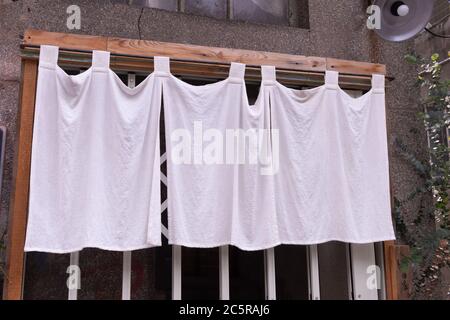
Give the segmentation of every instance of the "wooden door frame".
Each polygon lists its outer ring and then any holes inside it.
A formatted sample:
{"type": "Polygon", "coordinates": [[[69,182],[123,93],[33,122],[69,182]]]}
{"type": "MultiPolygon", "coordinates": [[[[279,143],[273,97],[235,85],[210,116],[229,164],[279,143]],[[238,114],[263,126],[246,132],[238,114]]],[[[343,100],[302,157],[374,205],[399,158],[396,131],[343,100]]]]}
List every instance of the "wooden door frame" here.
{"type": "Polygon", "coordinates": [[[25,257],[24,248],[28,206],[32,138],[35,98],[38,66],[38,62],[31,60],[24,60],[22,63],[22,79],[21,84],[17,125],[15,156],[13,171],[13,179],[12,183],[8,225],[6,272],[4,280],[3,297],[6,300],[15,299],[21,299],[23,290],[24,259],[25,257]]]}
{"type": "MultiPolygon", "coordinates": [[[[38,67],[39,45],[56,45],[68,55],[60,55],[60,62],[74,65],[89,65],[91,50],[104,50],[112,53],[111,68],[121,70],[151,71],[153,67],[152,58],[159,55],[168,56],[173,61],[174,73],[190,75],[210,75],[214,77],[225,75],[230,62],[239,62],[247,64],[249,72],[246,72],[246,79],[260,80],[259,65],[274,65],[285,83],[320,84],[326,70],[340,71],[340,82],[344,83],[343,88],[354,89],[369,88],[371,75],[375,73],[386,75],[386,65],[326,58],[310,57],[277,53],[211,47],[150,41],[47,32],[39,30],[26,30],[22,47],[22,74],[17,126],[15,156],[9,215],[6,274],[4,282],[3,299],[16,300],[23,298],[24,269],[25,257],[24,249],[28,207],[34,112],[38,67]]],[[[387,299],[398,299],[398,268],[397,247],[393,241],[384,242],[385,272],[387,299]]]]}

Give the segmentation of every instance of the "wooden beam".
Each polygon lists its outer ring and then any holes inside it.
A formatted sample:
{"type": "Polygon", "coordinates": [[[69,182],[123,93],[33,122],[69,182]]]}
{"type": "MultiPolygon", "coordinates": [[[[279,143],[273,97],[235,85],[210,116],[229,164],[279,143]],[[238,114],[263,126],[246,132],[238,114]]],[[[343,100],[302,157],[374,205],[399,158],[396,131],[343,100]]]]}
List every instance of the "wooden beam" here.
{"type": "Polygon", "coordinates": [[[8,232],[7,261],[3,295],[4,299],[13,300],[17,300],[22,298],[24,262],[24,247],[28,206],[31,154],[33,124],[37,76],[38,62],[30,60],[22,63],[22,75],[20,103],[19,107],[17,129],[15,163],[13,177],[8,232]]]}
{"type": "Polygon", "coordinates": [[[387,241],[384,243],[385,253],[385,262],[386,284],[387,300],[405,300],[410,299],[412,288],[412,272],[410,267],[406,270],[402,270],[401,266],[404,258],[410,258],[410,250],[409,246],[396,244],[394,241],[387,241]]]}
{"type": "Polygon", "coordinates": [[[407,245],[395,245],[395,255],[397,263],[397,285],[398,291],[397,296],[398,300],[407,300],[411,299],[412,288],[413,284],[413,276],[411,267],[409,263],[407,264],[406,268],[401,267],[405,263],[405,259],[409,260],[411,256],[410,247],[407,245]]]}
{"type": "Polygon", "coordinates": [[[332,58],[327,58],[327,65],[326,69],[329,70],[339,71],[340,73],[351,74],[369,75],[376,74],[381,74],[386,75],[386,69],[385,65],[363,62],[336,59],[332,58]]]}
{"type": "Polygon", "coordinates": [[[386,293],[386,300],[398,300],[399,294],[398,296],[399,289],[398,289],[397,268],[398,270],[397,259],[395,241],[384,241],[384,255],[385,271],[386,293]]]}
{"type": "MultiPolygon", "coordinates": [[[[229,73],[229,64],[221,63],[196,62],[181,60],[172,60],[170,65],[172,74],[182,77],[202,79],[211,79],[220,80],[226,78],[229,73]]],[[[324,82],[324,74],[319,72],[282,69],[277,69],[277,80],[284,85],[296,87],[313,87],[322,85],[324,82]]],[[[146,75],[153,71],[153,57],[137,57],[112,54],[110,62],[110,68],[117,72],[134,72],[146,75]]],[[[91,65],[92,53],[72,51],[67,50],[60,50],[58,64],[64,68],[89,68],[91,65]]],[[[353,75],[341,73],[339,79],[340,86],[345,89],[362,90],[367,90],[371,88],[371,76],[367,75],[353,75]]],[[[261,81],[261,70],[259,66],[247,66],[245,74],[245,81],[249,83],[257,83],[261,81]]],[[[39,56],[39,47],[32,47],[24,46],[20,55],[25,59],[31,59],[38,60],[39,56]]]]}
{"type": "Polygon", "coordinates": [[[251,66],[272,65],[278,68],[283,69],[310,71],[325,71],[326,65],[326,58],[310,57],[277,53],[213,47],[182,44],[140,40],[128,40],[116,38],[110,38],[108,41],[108,51],[114,54],[137,55],[145,57],[150,57],[164,55],[176,60],[193,61],[197,61],[213,63],[221,63],[240,62],[251,66]]]}
{"type": "Polygon", "coordinates": [[[373,73],[386,74],[386,69],[384,65],[319,57],[311,57],[279,53],[223,48],[143,40],[138,40],[109,37],[101,37],[82,35],[49,32],[30,29],[25,32],[23,44],[27,46],[37,46],[45,44],[58,46],[62,49],[81,50],[79,51],[105,50],[117,55],[123,55],[141,57],[151,57],[161,55],[167,56],[175,60],[208,63],[221,63],[240,62],[251,66],[272,65],[279,69],[284,69],[296,71],[303,71],[324,72],[328,70],[335,70],[345,73],[359,75],[369,75],[373,73]]]}
{"type": "Polygon", "coordinates": [[[58,46],[62,48],[74,50],[84,50],[88,51],[95,50],[107,50],[107,42],[108,38],[105,37],[64,33],[49,32],[40,30],[29,29],[25,31],[23,43],[28,44],[41,45],[41,44],[58,46]]]}

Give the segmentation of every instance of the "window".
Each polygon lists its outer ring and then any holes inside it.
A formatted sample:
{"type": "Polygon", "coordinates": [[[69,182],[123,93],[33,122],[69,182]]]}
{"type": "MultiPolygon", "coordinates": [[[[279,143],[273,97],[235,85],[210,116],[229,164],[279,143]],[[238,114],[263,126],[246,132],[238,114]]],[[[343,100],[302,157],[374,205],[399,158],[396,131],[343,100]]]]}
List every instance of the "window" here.
{"type": "MultiPolygon", "coordinates": [[[[230,246],[210,249],[192,249],[169,245],[167,239],[167,174],[164,135],[161,131],[161,177],[162,247],[122,253],[90,249],[75,253],[59,255],[35,252],[24,253],[22,245],[16,241],[10,250],[8,271],[17,270],[21,272],[11,272],[7,286],[7,298],[44,299],[213,299],[298,299],[385,299],[385,290],[394,298],[393,283],[397,281],[394,263],[393,251],[388,249],[385,274],[383,243],[357,244],[331,243],[303,246],[286,245],[260,251],[246,252],[230,246]],[[71,270],[79,270],[78,281],[70,281],[73,275],[71,270]],[[79,290],[73,287],[74,282],[80,285],[79,290]],[[384,287],[384,274],[388,276],[384,287]]],[[[22,133],[32,133],[32,118],[35,90],[38,60],[23,59],[24,70],[19,141],[19,159],[29,159],[31,136],[22,133]]],[[[173,74],[194,85],[201,85],[222,80],[229,67],[212,64],[204,69],[198,67],[198,62],[204,63],[203,58],[198,58],[193,65],[183,60],[173,64],[173,74]]],[[[138,85],[148,76],[149,68],[147,62],[139,66],[134,56],[122,64],[118,55],[115,70],[121,80],[130,87],[138,85]]],[[[26,198],[15,197],[13,202],[22,204],[11,209],[13,217],[26,217],[28,193],[29,162],[19,167],[13,194],[24,193],[26,198]]],[[[291,71],[280,71],[280,81],[287,86],[297,89],[306,89],[308,85],[315,87],[323,81],[322,74],[307,71],[312,74],[306,78],[302,73],[292,78],[291,71]]],[[[75,52],[64,52],[61,56],[61,66],[69,74],[77,74],[90,66],[83,52],[77,60],[75,52]]],[[[261,72],[256,68],[250,66],[246,82],[249,102],[253,104],[259,92],[260,80],[254,75],[261,72]]],[[[354,97],[360,96],[371,84],[368,78],[363,81],[359,78],[346,81],[348,94],[354,97]]],[[[11,229],[25,237],[26,219],[12,219],[11,229]]],[[[38,31],[39,39],[34,39],[35,31],[26,31],[27,46],[41,45],[42,31],[38,31]]],[[[286,63],[284,55],[268,53],[263,60],[254,52],[251,59],[263,64],[269,56],[286,63]]],[[[147,56],[154,56],[156,52],[165,52],[165,44],[157,43],[153,49],[146,44],[147,56]]],[[[314,64],[335,66],[340,61],[323,58],[314,58],[314,64]]],[[[245,62],[248,51],[239,53],[222,48],[224,56],[230,56],[230,51],[245,62]]],[[[36,50],[25,46],[22,57],[37,57],[36,50]]],[[[360,64],[355,61],[351,69],[367,70],[367,63],[360,64]]],[[[86,36],[66,35],[71,43],[75,43],[86,36]]],[[[372,65],[372,69],[384,73],[384,66],[372,65]]],[[[303,57],[299,60],[294,56],[289,56],[289,61],[304,61],[303,57]]],[[[121,39],[106,38],[113,43],[125,41],[121,39]]],[[[44,33],[47,39],[54,37],[53,33],[44,33]]],[[[204,48],[197,51],[201,54],[208,52],[204,48]]],[[[162,114],[160,129],[164,130],[162,114]]],[[[182,47],[193,48],[187,45],[177,44],[182,47]]],[[[294,66],[292,70],[304,70],[294,66]]],[[[229,59],[221,58],[222,63],[229,59]]]]}
{"type": "Polygon", "coordinates": [[[308,0],[135,0],[123,1],[115,1],[121,3],[126,3],[136,6],[154,8],[171,11],[175,11],[210,17],[218,19],[240,21],[252,23],[271,24],[305,28],[309,28],[309,13],[308,0]]]}
{"type": "MultiPolygon", "coordinates": [[[[203,249],[179,247],[169,245],[163,229],[163,246],[159,247],[135,251],[131,252],[129,266],[125,268],[126,254],[95,249],[86,249],[76,254],[78,262],[74,263],[73,254],[53,254],[34,252],[27,253],[24,290],[24,299],[56,299],[103,300],[108,299],[157,300],[182,299],[187,300],[198,299],[213,300],[220,299],[231,300],[266,299],[297,300],[320,299],[325,300],[378,299],[383,297],[383,291],[371,290],[367,287],[368,267],[375,265],[382,266],[383,262],[378,260],[382,251],[378,244],[355,245],[333,242],[310,246],[282,245],[273,249],[250,252],[243,251],[231,246],[226,249],[220,248],[203,249]],[[67,290],[68,265],[78,265],[80,269],[80,289],[67,290]]],[[[164,155],[161,162],[162,186],[161,190],[162,204],[162,224],[167,231],[167,189],[165,183],[167,171],[164,155]]],[[[122,72],[119,76],[124,84],[131,86],[139,85],[148,75],[122,72]]],[[[249,103],[254,103],[259,92],[260,82],[246,81],[249,103]]],[[[196,86],[217,81],[209,79],[181,77],[185,81],[196,86]]],[[[164,131],[161,131],[161,155],[165,153],[164,131]]],[[[353,96],[358,96],[363,92],[357,91],[346,91],[353,96]]],[[[65,70],[70,74],[76,74],[83,70],[65,70]]],[[[161,130],[164,130],[164,116],[161,114],[161,130]]],[[[300,85],[291,88],[301,89],[300,85]]]]}

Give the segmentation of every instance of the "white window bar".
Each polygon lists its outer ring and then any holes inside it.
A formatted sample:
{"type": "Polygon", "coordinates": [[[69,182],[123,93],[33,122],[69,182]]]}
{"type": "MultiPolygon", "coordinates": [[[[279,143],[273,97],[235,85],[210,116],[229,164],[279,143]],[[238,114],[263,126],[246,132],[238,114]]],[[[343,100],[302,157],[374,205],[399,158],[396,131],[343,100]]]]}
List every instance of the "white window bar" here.
{"type": "MultiPolygon", "coordinates": [[[[122,300],[130,300],[131,296],[131,251],[125,251],[127,252],[123,252],[123,265],[122,286],[122,300]]],[[[133,73],[128,73],[127,77],[128,87],[133,88],[136,86],[136,75],[133,73]]]]}
{"type": "MultiPolygon", "coordinates": [[[[79,251],[75,252],[72,252],[70,255],[70,266],[79,266],[79,251]]],[[[77,300],[77,296],[78,290],[77,288],[69,288],[68,295],[68,300],[77,300]]],[[[80,276],[81,278],[81,275],[80,276]]]]}
{"type": "Polygon", "coordinates": [[[160,164],[162,165],[167,159],[167,153],[163,153],[165,154],[161,155],[160,160],[160,164]]]}
{"type": "Polygon", "coordinates": [[[385,275],[384,254],[384,246],[383,242],[378,242],[376,243],[375,244],[375,257],[377,264],[380,268],[380,287],[378,293],[378,298],[381,300],[386,300],[386,290],[385,275]]]}
{"type": "Polygon", "coordinates": [[[166,226],[162,225],[161,226],[161,232],[165,238],[166,237],[168,240],[168,230],[166,226]]]}
{"type": "Polygon", "coordinates": [[[161,172],[161,180],[167,187],[167,178],[163,172],[161,172]]]}
{"type": "Polygon", "coordinates": [[[276,300],[276,288],[275,265],[275,255],[274,248],[271,248],[264,251],[265,261],[265,285],[266,299],[269,300],[276,300]]]}
{"type": "Polygon", "coordinates": [[[167,198],[166,201],[165,199],[161,205],[161,212],[163,212],[167,209],[168,205],[168,203],[167,198]]]}
{"type": "Polygon", "coordinates": [[[308,248],[308,266],[309,288],[310,300],[320,300],[320,286],[319,271],[318,250],[317,245],[310,245],[308,248]]]}
{"type": "Polygon", "coordinates": [[[173,245],[172,248],[172,299],[175,300],[181,300],[182,289],[181,284],[182,279],[181,272],[182,255],[181,254],[181,246],[173,245]]]}
{"type": "MultiPolygon", "coordinates": [[[[168,238],[168,230],[166,226],[161,222],[161,230],[164,237],[166,237],[167,240],[168,238]]],[[[161,205],[161,214],[165,213],[164,212],[168,207],[168,201],[166,198],[161,205]]],[[[167,188],[167,178],[162,171],[160,173],[161,181],[167,188]]],[[[160,165],[162,165],[167,159],[167,155],[165,152],[160,158],[160,165]]]]}
{"type": "Polygon", "coordinates": [[[369,244],[351,244],[351,258],[352,268],[353,290],[354,300],[378,300],[378,288],[380,280],[378,271],[381,269],[376,265],[375,256],[374,243],[369,244]]]}
{"type": "Polygon", "coordinates": [[[127,251],[123,252],[123,267],[122,286],[122,300],[130,300],[131,298],[131,251],[127,251]]]}
{"type": "Polygon", "coordinates": [[[227,246],[222,246],[219,250],[219,274],[220,280],[219,278],[220,290],[220,299],[223,300],[229,300],[230,298],[229,287],[229,247],[227,246]]]}

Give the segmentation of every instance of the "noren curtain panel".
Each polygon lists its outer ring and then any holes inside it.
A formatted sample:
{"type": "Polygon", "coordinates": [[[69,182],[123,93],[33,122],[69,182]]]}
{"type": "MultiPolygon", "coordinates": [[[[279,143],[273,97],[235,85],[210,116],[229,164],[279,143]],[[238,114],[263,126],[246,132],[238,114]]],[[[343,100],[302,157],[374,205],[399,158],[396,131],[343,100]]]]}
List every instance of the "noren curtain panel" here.
{"type": "Polygon", "coordinates": [[[262,81],[258,98],[254,105],[249,105],[244,81],[245,65],[232,62],[228,78],[213,84],[194,86],[180,80],[170,73],[170,60],[164,57],[155,57],[155,71],[135,88],[128,88],[109,67],[109,52],[94,51],[92,67],[79,75],[69,76],[57,65],[58,47],[41,46],[32,151],[29,214],[25,250],[61,253],[77,251],[89,247],[120,251],[127,251],[161,245],[160,153],[159,120],[163,101],[168,167],[168,219],[169,243],[198,248],[233,245],[245,250],[259,250],[282,244],[315,244],[333,240],[355,243],[365,243],[394,239],[390,207],[384,88],[384,75],[373,75],[372,89],[361,97],[353,98],[338,86],[338,72],[327,72],[324,86],[303,90],[290,89],[277,82],[275,67],[262,66],[262,81]]]}

